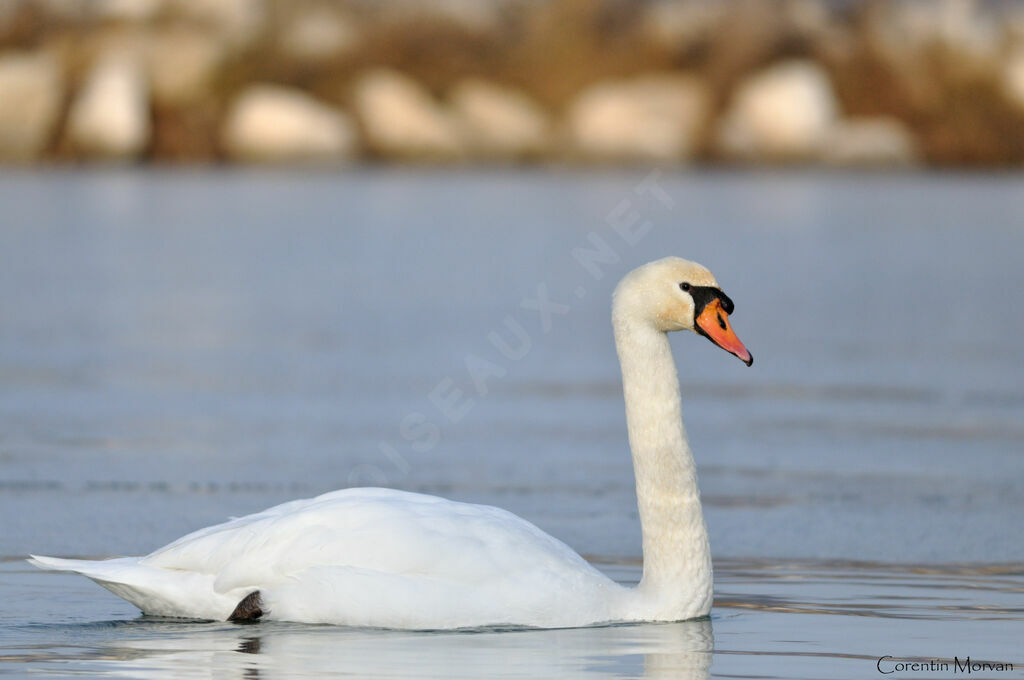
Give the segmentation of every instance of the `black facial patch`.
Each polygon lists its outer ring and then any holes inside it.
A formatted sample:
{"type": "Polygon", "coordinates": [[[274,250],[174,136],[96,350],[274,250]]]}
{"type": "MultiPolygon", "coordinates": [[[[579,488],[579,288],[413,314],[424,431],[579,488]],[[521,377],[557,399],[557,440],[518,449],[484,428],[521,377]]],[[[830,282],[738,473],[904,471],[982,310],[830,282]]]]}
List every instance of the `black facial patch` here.
{"type": "Polygon", "coordinates": [[[734,303],[728,296],[717,287],[705,286],[691,286],[689,292],[695,303],[694,312],[694,318],[695,320],[703,311],[706,306],[716,299],[720,299],[722,310],[727,314],[732,314],[734,310],[734,303]]]}

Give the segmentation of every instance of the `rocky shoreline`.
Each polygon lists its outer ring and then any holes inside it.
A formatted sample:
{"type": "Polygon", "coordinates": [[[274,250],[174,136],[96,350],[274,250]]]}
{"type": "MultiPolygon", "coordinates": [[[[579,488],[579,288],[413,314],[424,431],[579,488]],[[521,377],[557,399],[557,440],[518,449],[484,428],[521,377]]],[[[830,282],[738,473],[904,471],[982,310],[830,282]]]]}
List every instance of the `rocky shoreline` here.
{"type": "Polygon", "coordinates": [[[1024,164],[1024,7],[958,0],[843,3],[808,0],[747,1],[449,0],[437,2],[336,0],[6,0],[0,7],[0,161],[7,165],[83,161],[143,161],[337,164],[363,161],[621,164],[652,163],[818,164],[843,167],[938,166],[1011,167],[1024,164]]]}

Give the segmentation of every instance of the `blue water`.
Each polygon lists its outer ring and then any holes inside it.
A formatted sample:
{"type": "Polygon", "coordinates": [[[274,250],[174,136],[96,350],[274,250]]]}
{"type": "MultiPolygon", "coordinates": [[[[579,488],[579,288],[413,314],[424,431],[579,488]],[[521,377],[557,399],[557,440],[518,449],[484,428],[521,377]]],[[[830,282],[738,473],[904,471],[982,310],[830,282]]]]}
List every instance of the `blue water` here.
{"type": "Polygon", "coordinates": [[[883,655],[1016,661],[1020,677],[1024,581],[1024,368],[1019,347],[1024,331],[1024,177],[821,174],[639,173],[358,171],[319,173],[115,170],[0,174],[0,674],[119,674],[131,677],[355,674],[362,677],[866,677],[883,655]],[[19,560],[29,552],[90,557],[145,553],[190,530],[287,500],[353,484],[382,484],[504,506],[561,538],[625,583],[638,578],[639,535],[616,363],[608,319],[610,289],[629,268],[670,253],[706,263],[738,306],[732,324],[756,358],[751,369],[697,337],[673,337],[716,565],[716,606],[710,621],[563,631],[403,633],[267,624],[244,626],[137,619],[136,610],[86,580],[34,571],[19,560]],[[530,349],[521,360],[503,359],[486,339],[510,319],[528,331],[530,349]],[[499,364],[482,395],[466,370],[469,355],[499,364]],[[410,416],[436,426],[436,443],[403,437],[410,416]],[[439,409],[430,394],[462,389],[460,415],[439,409]],[[580,263],[597,242],[613,253],[594,270],[580,263]],[[540,293],[563,306],[545,319],[530,306],[540,293]]]}

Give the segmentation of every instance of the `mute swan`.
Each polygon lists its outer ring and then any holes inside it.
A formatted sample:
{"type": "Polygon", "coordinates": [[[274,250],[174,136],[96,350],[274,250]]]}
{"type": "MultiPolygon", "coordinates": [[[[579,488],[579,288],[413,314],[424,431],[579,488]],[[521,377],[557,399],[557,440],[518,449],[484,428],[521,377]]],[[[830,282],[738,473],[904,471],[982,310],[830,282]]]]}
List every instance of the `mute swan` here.
{"type": "Polygon", "coordinates": [[[218,620],[265,619],[405,629],[443,629],[492,625],[573,627],[605,622],[676,621],[708,615],[712,601],[712,566],[693,459],[682,424],[678,380],[666,332],[694,330],[750,365],[753,359],[728,324],[733,305],[706,267],[672,256],[641,266],[622,278],[613,295],[613,330],[622,372],[627,421],[642,529],[643,575],[638,587],[626,588],[609,579],[563,543],[506,510],[377,487],[346,489],[288,503],[192,533],[146,556],[93,561],[31,556],[30,562],[40,568],[81,573],[151,615],[218,620]]]}

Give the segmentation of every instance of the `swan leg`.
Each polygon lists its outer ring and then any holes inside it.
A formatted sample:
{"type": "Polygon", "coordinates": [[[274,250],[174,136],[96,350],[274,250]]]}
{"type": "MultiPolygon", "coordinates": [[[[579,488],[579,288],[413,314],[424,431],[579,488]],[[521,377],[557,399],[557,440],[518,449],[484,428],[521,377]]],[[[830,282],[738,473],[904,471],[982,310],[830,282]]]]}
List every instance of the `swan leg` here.
{"type": "Polygon", "coordinates": [[[229,616],[227,621],[238,622],[252,622],[258,620],[263,614],[260,592],[258,590],[251,593],[241,600],[229,616]]]}

